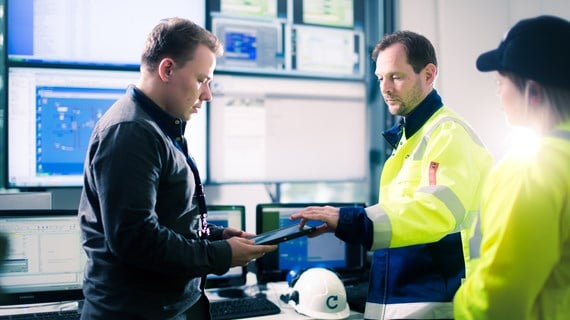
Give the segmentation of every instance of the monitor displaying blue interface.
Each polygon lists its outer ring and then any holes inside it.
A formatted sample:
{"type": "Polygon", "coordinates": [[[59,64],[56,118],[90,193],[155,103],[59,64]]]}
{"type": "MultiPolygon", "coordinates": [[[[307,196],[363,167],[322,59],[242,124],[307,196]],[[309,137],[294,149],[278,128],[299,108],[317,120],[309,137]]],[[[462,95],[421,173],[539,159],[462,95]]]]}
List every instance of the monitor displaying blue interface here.
{"type": "MultiPolygon", "coordinates": [[[[124,94],[128,85],[138,82],[138,71],[75,69],[37,68],[11,67],[8,72],[8,116],[7,120],[8,154],[8,186],[24,188],[75,187],[82,185],[83,165],[91,132],[96,122],[114,102],[124,94]]],[[[202,109],[200,113],[193,115],[186,130],[190,151],[196,160],[199,169],[206,178],[206,110],[202,109]]]]}
{"type": "MultiPolygon", "coordinates": [[[[333,233],[327,233],[313,238],[301,237],[280,243],[277,251],[268,253],[263,257],[256,260],[258,282],[284,281],[288,272],[292,270],[297,270],[315,267],[323,267],[335,270],[340,274],[352,274],[363,271],[365,267],[365,251],[362,246],[348,244],[335,237],[333,233]]],[[[308,206],[318,206],[329,205],[337,207],[364,207],[364,203],[269,203],[265,204],[258,204],[256,208],[256,230],[258,234],[296,223],[288,219],[292,214],[308,206]]],[[[311,222],[310,225],[319,225],[320,223],[311,222]]]]}
{"type": "MultiPolygon", "coordinates": [[[[207,205],[208,217],[208,222],[221,227],[232,227],[241,230],[245,230],[245,206],[241,205],[207,205]]],[[[206,288],[221,288],[239,286],[245,284],[247,271],[245,267],[231,267],[229,271],[221,275],[209,274],[207,278],[206,288]]]]}
{"type": "Polygon", "coordinates": [[[83,299],[82,289],[84,269],[87,258],[81,245],[79,220],[77,216],[77,210],[49,210],[0,210],[0,232],[6,236],[8,241],[8,253],[0,268],[0,286],[2,290],[0,301],[0,305],[10,305],[57,302],[83,299]]]}
{"type": "MultiPolygon", "coordinates": [[[[205,26],[205,2],[181,0],[146,1],[141,5],[140,0],[108,0],[86,1],[64,0],[6,0],[3,10],[6,24],[5,33],[6,70],[7,104],[6,111],[7,161],[6,184],[7,188],[40,189],[59,187],[81,187],[83,163],[90,134],[95,123],[102,115],[125,91],[128,85],[137,82],[141,55],[148,34],[161,19],[172,17],[188,18],[201,26],[205,26]]],[[[207,108],[203,108],[199,114],[193,116],[186,130],[190,150],[206,183],[206,130],[207,108]]]]}

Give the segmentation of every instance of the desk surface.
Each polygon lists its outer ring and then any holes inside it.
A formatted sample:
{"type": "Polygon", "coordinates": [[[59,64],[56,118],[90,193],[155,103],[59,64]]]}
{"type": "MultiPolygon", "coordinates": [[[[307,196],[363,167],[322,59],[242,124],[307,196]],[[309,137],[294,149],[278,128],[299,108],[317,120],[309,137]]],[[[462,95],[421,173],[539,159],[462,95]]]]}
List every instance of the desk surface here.
{"type": "MultiPolygon", "coordinates": [[[[260,292],[265,293],[268,299],[277,305],[281,309],[281,313],[273,315],[264,316],[252,318],[247,318],[245,319],[268,320],[281,320],[285,319],[289,320],[306,319],[315,319],[310,317],[297,313],[292,305],[287,304],[280,299],[280,296],[289,292],[289,287],[287,282],[279,282],[267,283],[267,291],[259,291],[258,287],[254,279],[253,280],[248,273],[248,279],[247,283],[244,287],[247,294],[251,294],[253,295],[260,292]]],[[[347,319],[354,320],[359,319],[363,319],[363,314],[355,311],[351,311],[350,315],[347,319]]],[[[206,293],[211,301],[219,299],[214,290],[210,290],[206,293]]]]}
{"type": "MultiPolygon", "coordinates": [[[[261,292],[265,293],[268,299],[280,307],[281,313],[273,315],[251,318],[247,319],[266,320],[283,320],[314,319],[300,314],[295,311],[294,307],[284,302],[280,299],[280,295],[288,293],[289,287],[286,282],[280,282],[268,283],[266,291],[260,291],[255,279],[255,275],[250,273],[247,278],[247,282],[244,286],[246,293],[253,295],[261,292]]],[[[0,308],[0,315],[9,315],[24,314],[34,312],[47,311],[70,310],[77,309],[77,302],[66,302],[59,304],[34,305],[24,306],[16,306],[13,308],[0,308]]],[[[350,320],[363,319],[363,314],[352,310],[348,319],[350,320]]],[[[207,290],[208,299],[212,300],[223,299],[216,295],[216,290],[207,290]]]]}

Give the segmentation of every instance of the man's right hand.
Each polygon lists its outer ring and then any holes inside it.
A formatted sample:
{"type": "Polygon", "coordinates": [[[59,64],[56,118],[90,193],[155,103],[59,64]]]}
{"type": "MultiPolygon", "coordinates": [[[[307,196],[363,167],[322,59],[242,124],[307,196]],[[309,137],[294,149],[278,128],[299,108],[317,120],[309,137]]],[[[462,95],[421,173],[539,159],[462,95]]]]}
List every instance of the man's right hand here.
{"type": "Polygon", "coordinates": [[[262,257],[265,253],[273,251],[277,249],[277,245],[255,245],[253,241],[245,238],[237,237],[233,237],[227,240],[232,250],[232,259],[231,266],[244,266],[253,260],[262,257]]]}

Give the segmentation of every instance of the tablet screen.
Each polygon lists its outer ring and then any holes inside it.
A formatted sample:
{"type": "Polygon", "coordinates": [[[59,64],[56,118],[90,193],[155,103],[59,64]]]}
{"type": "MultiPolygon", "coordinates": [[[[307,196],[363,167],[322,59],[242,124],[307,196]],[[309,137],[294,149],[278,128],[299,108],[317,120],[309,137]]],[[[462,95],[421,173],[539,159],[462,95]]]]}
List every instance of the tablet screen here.
{"type": "Polygon", "coordinates": [[[317,227],[312,227],[305,225],[302,230],[298,224],[297,224],[266,232],[255,236],[249,239],[254,240],[256,244],[275,244],[306,235],[315,231],[317,227]]]}

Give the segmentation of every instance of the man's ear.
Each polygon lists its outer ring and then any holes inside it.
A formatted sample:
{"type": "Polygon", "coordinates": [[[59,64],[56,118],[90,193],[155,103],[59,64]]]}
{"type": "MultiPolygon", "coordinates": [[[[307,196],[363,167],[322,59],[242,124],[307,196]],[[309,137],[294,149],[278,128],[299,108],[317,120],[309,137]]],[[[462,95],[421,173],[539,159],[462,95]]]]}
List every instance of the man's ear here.
{"type": "Polygon", "coordinates": [[[159,76],[163,82],[168,82],[174,68],[174,61],[170,58],[163,58],[159,64],[158,69],[159,76]]]}
{"type": "Polygon", "coordinates": [[[428,63],[424,68],[425,76],[425,80],[428,84],[432,84],[436,81],[435,80],[437,73],[437,68],[433,63],[428,63]]]}

